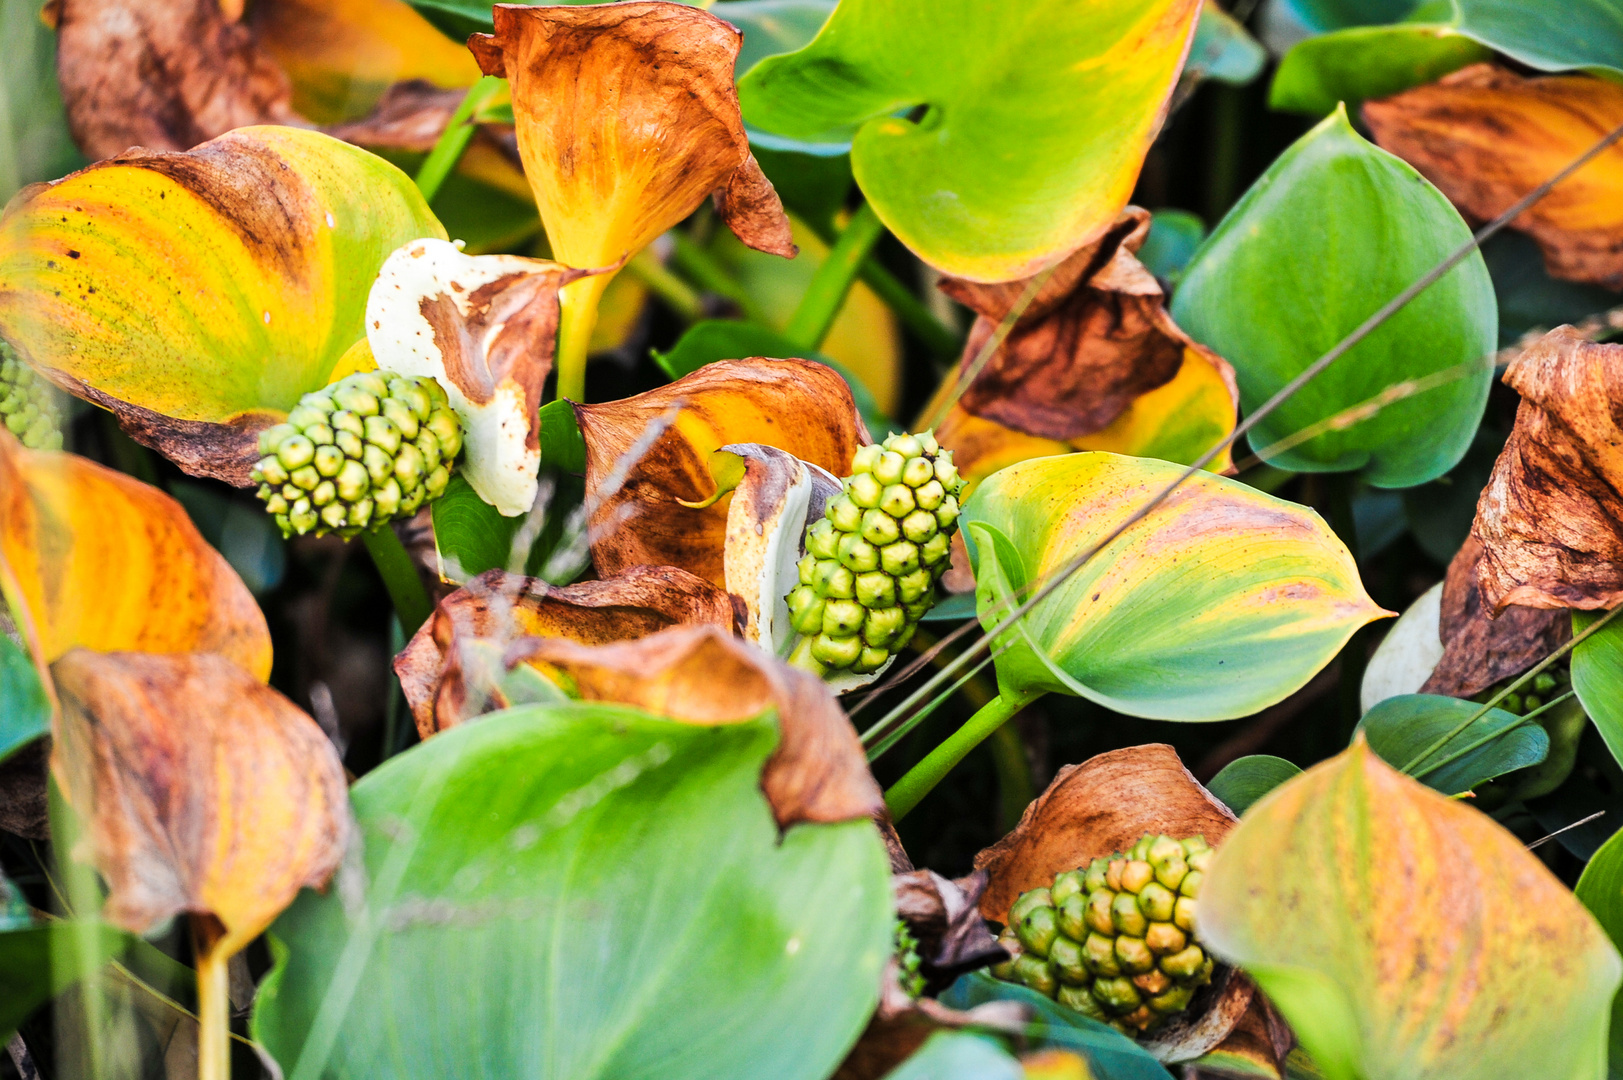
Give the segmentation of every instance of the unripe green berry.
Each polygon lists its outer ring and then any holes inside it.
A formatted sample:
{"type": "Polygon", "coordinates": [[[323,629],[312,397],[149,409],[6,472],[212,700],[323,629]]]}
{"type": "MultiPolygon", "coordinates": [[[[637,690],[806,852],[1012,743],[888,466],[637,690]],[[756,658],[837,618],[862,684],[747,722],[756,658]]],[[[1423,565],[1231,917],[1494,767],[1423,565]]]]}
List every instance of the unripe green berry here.
{"type": "Polygon", "coordinates": [[[950,550],[950,540],[947,534],[938,531],[921,544],[921,560],[924,565],[933,569],[939,567],[944,574],[947,567],[950,550]]]}
{"type": "Polygon", "coordinates": [[[415,412],[408,403],[391,397],[382,403],[382,415],[393,422],[405,440],[414,440],[418,435],[421,423],[415,412]]]}
{"type": "Polygon", "coordinates": [[[859,659],[863,647],[860,639],[854,636],[837,638],[824,633],[817,636],[811,647],[812,654],[819,662],[838,669],[848,668],[859,659]]]}
{"type": "Polygon", "coordinates": [[[850,599],[854,597],[855,577],[851,570],[836,563],[819,561],[816,565],[812,584],[818,595],[826,599],[850,599]]]}
{"type": "Polygon", "coordinates": [[[336,477],[346,460],[341,450],[332,445],[318,445],[313,460],[313,464],[317,472],[324,478],[336,477]]]}
{"type": "Polygon", "coordinates": [[[936,510],[944,500],[946,495],[945,490],[938,480],[932,479],[927,483],[916,489],[914,495],[917,504],[922,510],[932,511],[936,510]]]}
{"type": "Polygon", "coordinates": [[[869,646],[865,644],[858,659],[852,666],[852,670],[860,674],[865,674],[878,671],[890,658],[890,654],[886,649],[869,646]]]}
{"type": "Polygon", "coordinates": [[[890,518],[900,520],[917,508],[912,489],[904,484],[889,485],[883,490],[879,508],[890,518]]]}
{"type": "Polygon", "coordinates": [[[1058,989],[1058,981],[1052,968],[1046,958],[1026,953],[1015,961],[1013,973],[1016,980],[1043,995],[1054,995],[1058,989]]]}
{"type": "Polygon", "coordinates": [[[853,479],[858,475],[871,472],[884,452],[884,448],[876,443],[859,448],[853,457],[852,467],[853,479]]]}
{"type": "Polygon", "coordinates": [[[868,645],[876,647],[885,647],[893,643],[906,627],[905,615],[899,607],[879,610],[870,610],[864,624],[863,634],[864,640],[868,645]]]}
{"type": "Polygon", "coordinates": [[[880,548],[880,565],[885,572],[899,577],[911,573],[920,567],[920,554],[918,546],[909,541],[899,539],[880,548]]]}
{"type": "Polygon", "coordinates": [[[862,512],[859,527],[862,538],[877,547],[883,547],[900,538],[900,526],[896,519],[881,509],[876,508],[862,512]]]}
{"type": "MultiPolygon", "coordinates": [[[[313,491],[321,482],[321,478],[315,467],[307,464],[290,472],[290,482],[306,493],[313,491]]],[[[313,456],[313,448],[310,456],[313,456]]]]}
{"type": "Polygon", "coordinates": [[[855,582],[855,597],[863,608],[894,608],[897,602],[897,590],[895,578],[881,571],[871,571],[857,576],[855,582]]]}
{"type": "Polygon", "coordinates": [[[908,540],[917,544],[923,544],[940,534],[939,528],[933,514],[920,508],[906,515],[901,522],[901,534],[908,540]]]}
{"type": "Polygon", "coordinates": [[[923,446],[918,438],[910,434],[891,434],[884,442],[886,450],[899,454],[905,459],[917,458],[924,453],[923,446]]]}
{"type": "Polygon", "coordinates": [[[906,462],[902,455],[891,450],[887,450],[879,456],[872,470],[874,477],[884,486],[900,483],[906,462]]]}
{"type": "Polygon", "coordinates": [[[852,477],[846,488],[849,497],[859,506],[865,509],[878,507],[884,488],[870,473],[861,473],[852,477]]]}
{"type": "Polygon", "coordinates": [[[919,488],[934,480],[934,465],[930,459],[920,456],[909,459],[903,469],[902,482],[910,488],[919,488]]]}
{"type": "Polygon", "coordinates": [[[315,444],[308,438],[299,433],[282,440],[276,450],[275,456],[282,466],[290,472],[307,465],[313,460],[315,452],[315,444]]]}
{"type": "Polygon", "coordinates": [[[858,535],[843,534],[838,543],[836,556],[841,564],[859,574],[877,569],[880,561],[878,549],[858,535]]]}
{"type": "Polygon", "coordinates": [[[834,637],[848,637],[856,634],[861,628],[865,613],[862,606],[854,600],[833,599],[825,602],[821,629],[822,633],[834,637]]]}
{"type": "Polygon", "coordinates": [[[933,583],[932,576],[928,570],[920,569],[903,575],[897,579],[899,600],[905,605],[909,605],[922,602],[931,595],[933,583]]]}
{"type": "Polygon", "coordinates": [[[847,495],[843,494],[830,501],[825,510],[827,518],[837,530],[843,533],[852,533],[857,531],[863,520],[864,511],[847,495]]]}

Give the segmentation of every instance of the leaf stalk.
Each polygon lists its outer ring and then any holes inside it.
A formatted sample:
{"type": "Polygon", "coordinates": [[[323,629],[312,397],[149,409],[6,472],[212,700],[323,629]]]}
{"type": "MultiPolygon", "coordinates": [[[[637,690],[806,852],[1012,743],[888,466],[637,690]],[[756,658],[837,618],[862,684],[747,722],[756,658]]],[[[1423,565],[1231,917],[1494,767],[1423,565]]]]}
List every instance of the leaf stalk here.
{"type": "Polygon", "coordinates": [[[361,534],[364,544],[388,591],[401,626],[408,638],[427,621],[432,612],[433,605],[416,567],[392,526],[387,525],[361,534]]]}
{"type": "Polygon", "coordinates": [[[1042,693],[1029,691],[1015,694],[1001,694],[981,708],[961,727],[939,745],[886,792],[886,803],[894,821],[901,820],[954,768],[976,747],[1042,693]]]}
{"type": "Polygon", "coordinates": [[[819,267],[785,330],[785,336],[803,349],[814,350],[821,346],[870,252],[886,229],[870,204],[865,202],[856,212],[819,267]]]}

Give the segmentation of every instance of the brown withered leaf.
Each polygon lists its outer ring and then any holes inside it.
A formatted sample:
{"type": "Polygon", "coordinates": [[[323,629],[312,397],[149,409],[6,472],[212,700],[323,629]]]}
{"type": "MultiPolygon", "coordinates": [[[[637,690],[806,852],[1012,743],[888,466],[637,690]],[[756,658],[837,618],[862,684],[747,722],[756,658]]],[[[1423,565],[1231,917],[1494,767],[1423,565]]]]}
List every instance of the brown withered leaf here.
{"type": "Polygon", "coordinates": [[[486,572],[441,600],[433,615],[395,659],[394,667],[422,738],[468,719],[469,701],[479,708],[478,697],[464,682],[458,648],[459,640],[493,641],[502,649],[519,637],[562,638],[591,645],[643,637],[682,623],[706,623],[730,633],[741,620],[732,600],[723,590],[676,567],[639,565],[614,578],[557,587],[538,579],[496,570],[486,572]]]}
{"type": "Polygon", "coordinates": [[[1610,609],[1623,600],[1623,432],[1623,422],[1613,404],[1623,398],[1623,345],[1593,344],[1572,328],[1564,325],[1522,352],[1509,366],[1502,380],[1522,396],[1513,431],[1479,500],[1472,533],[1483,545],[1477,580],[1491,617],[1512,605],[1543,608],[1610,609]]]}
{"type": "MultiPolygon", "coordinates": [[[[1175,325],[1164,307],[1165,296],[1157,280],[1133,257],[1148,235],[1151,215],[1141,208],[1129,206],[1102,237],[1072,253],[1052,271],[977,377],[966,387],[959,404],[970,413],[1035,437],[1072,440],[1105,429],[1140,396],[1171,381],[1185,362],[1187,349],[1224,372],[1230,371],[1225,361],[1196,344],[1175,325]]],[[[960,362],[959,377],[970,368],[996,330],[1030,287],[1032,279],[988,285],[947,277],[938,287],[978,313],[960,362]]]]}
{"type": "Polygon", "coordinates": [[[282,69],[262,50],[252,29],[227,17],[218,0],[61,0],[57,8],[57,70],[70,129],[77,145],[93,160],[110,157],[136,145],[152,150],[185,150],[237,127],[266,123],[299,125],[304,121],[290,108],[291,84],[282,69]]]}
{"type": "Polygon", "coordinates": [[[103,914],[111,923],[140,934],[181,913],[215,917],[224,930],[216,955],[230,955],[260,933],[303,887],[324,885],[341,860],[349,823],[345,774],[334,748],[312,719],[228,660],[213,654],[98,653],[77,648],[52,665],[63,707],[52,754],[52,774],[87,827],[89,855],[111,889],[103,914]]]}
{"type": "Polygon", "coordinates": [[[694,211],[712,193],[723,219],[747,246],[792,258],[796,251],[780,201],[749,151],[732,78],[742,36],[733,26],[699,9],[659,0],[629,0],[623,3],[575,6],[494,6],[494,35],[474,35],[468,42],[483,71],[511,81],[518,146],[556,259],[570,266],[615,266],[694,211]]]}
{"type": "Polygon", "coordinates": [[[990,878],[983,869],[953,882],[927,869],[893,875],[892,885],[897,915],[906,921],[918,945],[921,972],[926,980],[925,992],[932,995],[945,989],[961,974],[1007,959],[1007,952],[996,942],[977,906],[990,878]]]}
{"type": "MultiPolygon", "coordinates": [[[[1573,161],[1623,121],[1623,87],[1608,80],[1573,73],[1527,78],[1488,64],[1477,64],[1452,74],[1435,83],[1364,105],[1362,114],[1378,144],[1410,162],[1469,216],[1484,221],[1495,217],[1573,161]]],[[[1554,277],[1623,289],[1623,209],[1618,199],[1623,149],[1613,145],[1517,218],[1513,226],[1530,234],[1540,244],[1548,271],[1554,277]]]]}
{"type": "Polygon", "coordinates": [[[781,829],[800,822],[835,822],[870,817],[883,808],[883,799],[854,728],[821,678],[789,666],[715,625],[685,625],[635,640],[594,646],[557,638],[517,643],[509,652],[509,659],[562,670],[583,699],[631,704],[659,715],[694,724],[724,724],[752,719],[770,708],[776,710],[781,739],[763,769],[761,785],[781,829]]]}
{"type": "Polygon", "coordinates": [[[753,358],[712,363],[664,387],[617,401],[574,407],[587,450],[586,486],[589,492],[613,491],[593,513],[591,550],[598,574],[607,577],[636,565],[676,565],[725,588],[724,554],[730,498],[700,506],[718,489],[710,470],[710,454],[729,444],[758,444],[780,449],[837,477],[846,475],[856,450],[870,441],[843,377],[824,365],[799,359],[753,358]]]}
{"type": "MultiPolygon", "coordinates": [[[[1170,745],[1149,744],[1112,751],[1060,770],[1048,788],[1027,807],[1014,831],[975,856],[974,867],[987,871],[991,880],[980,900],[980,913],[990,920],[1007,924],[1009,909],[1022,892],[1049,885],[1058,873],[1087,866],[1093,859],[1126,849],[1146,834],[1164,834],[1180,839],[1201,835],[1215,848],[1234,829],[1238,820],[1188,772],[1170,745]]],[[[1224,1041],[1251,1004],[1255,987],[1233,969],[1219,967],[1211,985],[1198,993],[1188,1011],[1143,1040],[1143,1045],[1165,1063],[1193,1060],[1224,1041]]]]}
{"type": "Polygon", "coordinates": [[[1572,622],[1565,610],[1510,606],[1493,619],[1484,608],[1477,578],[1483,545],[1474,537],[1469,537],[1449,564],[1442,592],[1439,633],[1445,652],[1419,692],[1465,698],[1472,696],[1501,681],[1520,675],[1570,639],[1572,622]]]}

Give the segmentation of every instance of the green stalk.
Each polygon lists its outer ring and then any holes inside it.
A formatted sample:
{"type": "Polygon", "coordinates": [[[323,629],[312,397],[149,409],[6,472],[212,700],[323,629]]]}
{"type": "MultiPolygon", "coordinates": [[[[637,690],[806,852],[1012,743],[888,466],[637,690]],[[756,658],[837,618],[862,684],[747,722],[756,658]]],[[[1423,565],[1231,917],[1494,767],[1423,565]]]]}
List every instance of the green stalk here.
{"type": "Polygon", "coordinates": [[[900,821],[954,768],[974,749],[1029,703],[1039,697],[1042,692],[1028,692],[1011,696],[999,695],[979,710],[957,731],[939,745],[886,792],[886,803],[894,821],[900,821]]]}
{"type": "Polygon", "coordinates": [[[432,202],[447,177],[459,160],[477,130],[473,117],[501,88],[506,80],[493,76],[484,76],[471,86],[416,174],[415,182],[426,202],[432,202]]]}
{"type": "Polygon", "coordinates": [[[390,595],[397,616],[408,638],[429,619],[433,606],[416,567],[392,526],[386,525],[377,529],[363,532],[362,539],[390,595]]]}
{"type": "Polygon", "coordinates": [[[104,992],[101,910],[103,895],[95,869],[70,856],[82,839],[82,822],[68,805],[53,777],[48,779],[48,801],[52,848],[63,887],[64,915],[70,921],[71,933],[64,938],[53,935],[51,961],[54,968],[70,972],[81,996],[84,1030],[76,1034],[85,1040],[84,1059],[94,1080],[107,1075],[104,1042],[109,1027],[104,992]]]}
{"type": "Polygon", "coordinates": [[[681,230],[673,230],[668,234],[673,240],[671,263],[682,271],[701,289],[733,301],[750,321],[766,325],[765,314],[736,279],[707,251],[681,230]]]}
{"type": "MultiPolygon", "coordinates": [[[[936,357],[956,359],[962,346],[962,334],[940,321],[921,300],[870,253],[861,266],[860,277],[891,310],[908,330],[913,332],[936,357]]],[[[826,244],[833,245],[839,236],[832,228],[814,225],[813,230],[826,244]]]]}
{"type": "Polygon", "coordinates": [[[654,255],[651,248],[645,248],[625,266],[626,272],[643,284],[686,323],[697,322],[703,315],[702,298],[691,286],[669,270],[654,255]]]}
{"type": "Polygon", "coordinates": [[[864,203],[841,234],[819,267],[785,330],[785,337],[802,348],[814,350],[820,347],[869,253],[884,231],[884,226],[870,204],[864,203]]]}
{"type": "Polygon", "coordinates": [[[560,290],[560,317],[556,355],[557,386],[556,395],[558,399],[579,403],[585,401],[585,377],[592,333],[595,328],[600,300],[609,282],[615,276],[612,272],[579,279],[560,290]]]}

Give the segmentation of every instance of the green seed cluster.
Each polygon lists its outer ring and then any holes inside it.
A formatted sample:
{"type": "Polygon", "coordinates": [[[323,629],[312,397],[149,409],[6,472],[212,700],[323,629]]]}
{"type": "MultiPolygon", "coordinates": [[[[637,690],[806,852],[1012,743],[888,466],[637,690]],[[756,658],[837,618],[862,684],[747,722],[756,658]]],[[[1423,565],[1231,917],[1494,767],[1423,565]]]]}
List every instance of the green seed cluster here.
{"type": "Polygon", "coordinates": [[[790,660],[823,675],[831,671],[876,672],[909,641],[920,618],[935,604],[935,584],[948,568],[950,539],[957,527],[963,482],[952,462],[951,451],[943,450],[931,433],[890,435],[883,443],[862,447],[853,458],[853,475],[843,480],[843,492],[828,503],[824,517],[807,530],[797,586],[787,595],[792,624],[802,638],[790,660]]]}
{"type": "Polygon", "coordinates": [[[1179,841],[1163,835],[1142,837],[1127,853],[1096,859],[1088,867],[1059,874],[1051,886],[1022,893],[1010,910],[1010,924],[998,939],[1013,959],[992,969],[998,977],[1026,985],[1083,1014],[1133,1034],[1151,1031],[1188,1007],[1197,988],[1210,982],[1214,963],[1194,938],[1194,919],[1200,885],[1213,852],[1201,836],[1179,841]]]}
{"type": "Polygon", "coordinates": [[[332,532],[349,537],[397,518],[409,517],[425,502],[443,494],[462,443],[461,429],[442,388],[433,379],[378,372],[355,374],[303,397],[284,422],[262,432],[258,447],[263,456],[251,472],[260,496],[286,536],[314,532],[317,536],[332,532]]]}
{"type": "MultiPolygon", "coordinates": [[[[1564,663],[1558,663],[1540,673],[1519,691],[1509,694],[1494,707],[1521,717],[1540,708],[1545,704],[1566,693],[1572,688],[1569,666],[1564,663]]],[[[1479,693],[1472,699],[1478,703],[1485,704],[1516,679],[1512,678],[1504,681],[1479,693]]]]}
{"type": "Polygon", "coordinates": [[[29,449],[56,450],[62,447],[61,417],[56,394],[52,387],[29,366],[20,359],[9,344],[0,340],[0,422],[29,449]]]}

